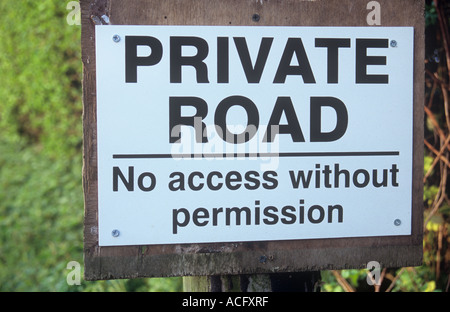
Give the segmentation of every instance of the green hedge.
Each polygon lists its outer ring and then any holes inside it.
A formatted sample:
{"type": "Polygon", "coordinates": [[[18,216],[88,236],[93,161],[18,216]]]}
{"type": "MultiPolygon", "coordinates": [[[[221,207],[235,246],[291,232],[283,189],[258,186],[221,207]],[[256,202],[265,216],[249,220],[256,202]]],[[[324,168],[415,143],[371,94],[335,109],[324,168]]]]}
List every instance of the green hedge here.
{"type": "Polygon", "coordinates": [[[66,279],[71,270],[66,268],[69,261],[77,261],[83,270],[83,197],[81,173],[82,167],[82,111],[80,26],[67,24],[67,15],[72,11],[65,8],[70,1],[40,0],[0,0],[0,31],[1,35],[0,54],[0,266],[0,291],[160,291],[181,290],[181,279],[146,279],[87,282],[81,278],[81,285],[69,285],[66,279]]]}
{"type": "Polygon", "coordinates": [[[3,137],[20,136],[30,143],[39,145],[44,152],[51,157],[66,157],[79,151],[82,138],[81,114],[82,110],[81,97],[81,71],[80,26],[68,26],[66,19],[66,2],[60,1],[1,0],[0,5],[0,31],[1,35],[0,54],[1,81],[0,88],[1,109],[0,122],[0,130],[3,137]]]}

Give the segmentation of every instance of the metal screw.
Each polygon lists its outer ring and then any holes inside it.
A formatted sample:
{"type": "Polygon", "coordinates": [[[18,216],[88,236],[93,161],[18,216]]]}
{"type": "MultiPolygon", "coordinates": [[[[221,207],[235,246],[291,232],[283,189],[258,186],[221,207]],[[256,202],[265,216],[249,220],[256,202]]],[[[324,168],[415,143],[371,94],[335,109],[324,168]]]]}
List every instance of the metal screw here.
{"type": "Polygon", "coordinates": [[[260,19],[260,15],[255,13],[255,14],[252,15],[252,19],[254,22],[258,22],[260,19]]]}
{"type": "Polygon", "coordinates": [[[267,257],[263,255],[264,256],[260,256],[259,261],[261,263],[265,264],[267,261],[267,257]]]}
{"type": "Polygon", "coordinates": [[[395,227],[396,226],[400,226],[401,224],[401,220],[399,219],[395,219],[394,222],[395,227]]]}
{"type": "Polygon", "coordinates": [[[120,235],[120,231],[116,229],[114,229],[111,234],[112,234],[113,237],[118,237],[120,235]]]}
{"type": "Polygon", "coordinates": [[[116,34],[117,35],[115,35],[112,37],[113,41],[117,43],[121,40],[120,36],[116,34]]]}
{"type": "Polygon", "coordinates": [[[395,40],[391,40],[390,42],[390,46],[394,48],[397,47],[397,41],[395,40]]]}

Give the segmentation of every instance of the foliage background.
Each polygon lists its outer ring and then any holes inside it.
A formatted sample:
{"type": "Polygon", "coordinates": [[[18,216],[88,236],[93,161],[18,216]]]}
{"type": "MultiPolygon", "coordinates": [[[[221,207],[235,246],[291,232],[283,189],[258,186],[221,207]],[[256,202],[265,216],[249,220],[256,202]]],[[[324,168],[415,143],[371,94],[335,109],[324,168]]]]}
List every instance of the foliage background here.
{"type": "MultiPolygon", "coordinates": [[[[68,24],[68,14],[73,10],[68,1],[42,0],[1,0],[0,40],[0,291],[182,291],[182,278],[118,280],[89,282],[81,280],[81,285],[68,285],[66,278],[70,270],[66,265],[71,261],[83,262],[83,196],[81,176],[82,164],[82,127],[80,26],[68,24]]],[[[450,207],[447,182],[450,146],[449,87],[450,75],[449,28],[450,7],[446,1],[426,0],[426,78],[424,183],[424,263],[422,267],[382,269],[382,285],[375,287],[366,284],[367,270],[322,271],[322,291],[448,291],[450,266],[449,235],[450,207]]]]}

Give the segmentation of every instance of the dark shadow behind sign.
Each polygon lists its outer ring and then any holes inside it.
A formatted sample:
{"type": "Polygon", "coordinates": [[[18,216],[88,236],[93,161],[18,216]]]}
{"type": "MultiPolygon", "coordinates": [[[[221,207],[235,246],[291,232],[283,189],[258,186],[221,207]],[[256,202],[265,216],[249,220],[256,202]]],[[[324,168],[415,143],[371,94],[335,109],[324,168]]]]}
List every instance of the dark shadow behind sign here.
{"type": "Polygon", "coordinates": [[[331,269],[365,268],[368,262],[377,261],[384,267],[420,266],[422,260],[423,124],[424,78],[424,5],[422,0],[380,0],[379,21],[370,15],[374,8],[369,6],[367,0],[319,0],[313,1],[291,0],[282,1],[250,0],[183,0],[81,0],[82,20],[83,99],[84,153],[83,183],[85,206],[84,235],[85,280],[150,277],[288,272],[331,269]],[[414,26],[414,80],[413,137],[412,234],[408,236],[395,236],[278,241],[130,246],[99,247],[98,242],[97,149],[96,122],[96,85],[95,24],[128,25],[239,25],[255,26],[255,32],[258,26],[368,26],[378,21],[382,26],[414,26]]]}

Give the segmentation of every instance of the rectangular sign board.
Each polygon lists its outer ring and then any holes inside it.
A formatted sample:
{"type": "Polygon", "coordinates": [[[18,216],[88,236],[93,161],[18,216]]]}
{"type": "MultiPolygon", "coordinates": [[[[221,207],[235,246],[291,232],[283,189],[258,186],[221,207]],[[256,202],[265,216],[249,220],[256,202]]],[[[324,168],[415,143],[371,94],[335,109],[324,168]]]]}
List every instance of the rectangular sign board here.
{"type": "Polygon", "coordinates": [[[83,185],[85,209],[84,228],[85,280],[147,277],[255,274],[362,268],[375,260],[383,267],[419,266],[422,262],[423,218],[422,204],[423,182],[424,21],[422,0],[290,0],[282,1],[226,0],[121,0],[80,0],[83,73],[83,185]]]}
{"type": "Polygon", "coordinates": [[[290,240],[410,235],[412,214],[413,86],[414,33],[413,27],[293,27],[207,26],[152,26],[96,25],[96,37],[99,246],[290,240]]]}

